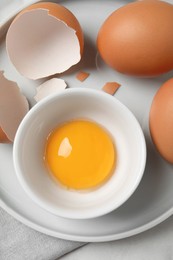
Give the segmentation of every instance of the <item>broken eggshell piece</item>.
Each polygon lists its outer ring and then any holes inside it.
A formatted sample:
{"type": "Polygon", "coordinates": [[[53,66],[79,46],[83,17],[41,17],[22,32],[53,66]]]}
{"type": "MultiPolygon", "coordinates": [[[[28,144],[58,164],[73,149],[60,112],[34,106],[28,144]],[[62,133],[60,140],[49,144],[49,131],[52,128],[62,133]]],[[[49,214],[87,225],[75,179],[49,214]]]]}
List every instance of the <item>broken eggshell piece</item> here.
{"type": "Polygon", "coordinates": [[[16,16],[8,30],[6,38],[6,46],[9,57],[11,61],[18,71],[24,76],[31,79],[37,79],[46,77],[57,73],[61,73],[67,70],[72,66],[76,64],[80,61],[84,43],[82,30],[78,21],[74,15],[66,8],[56,3],[38,3],[28,7],[16,16]]]}
{"type": "Polygon", "coordinates": [[[10,143],[11,142],[8,138],[7,136],[2,129],[1,127],[0,129],[0,143],[10,143]]]}
{"type": "Polygon", "coordinates": [[[77,79],[82,82],[86,80],[89,76],[89,73],[82,71],[80,71],[76,76],[77,79]]]}
{"type": "Polygon", "coordinates": [[[108,94],[113,95],[114,95],[116,91],[120,88],[121,85],[119,83],[115,82],[106,82],[104,86],[103,85],[102,90],[108,94]]]}
{"type": "Polygon", "coordinates": [[[37,89],[37,93],[34,98],[37,102],[48,96],[65,90],[67,86],[67,85],[64,80],[56,78],[53,78],[45,82],[36,88],[37,89]]]}
{"type": "Polygon", "coordinates": [[[3,143],[13,142],[14,140],[15,135],[19,125],[26,113],[28,112],[29,108],[28,102],[25,96],[22,95],[19,88],[15,82],[6,79],[4,76],[2,71],[0,71],[0,108],[1,106],[0,113],[0,142],[3,143]]]}

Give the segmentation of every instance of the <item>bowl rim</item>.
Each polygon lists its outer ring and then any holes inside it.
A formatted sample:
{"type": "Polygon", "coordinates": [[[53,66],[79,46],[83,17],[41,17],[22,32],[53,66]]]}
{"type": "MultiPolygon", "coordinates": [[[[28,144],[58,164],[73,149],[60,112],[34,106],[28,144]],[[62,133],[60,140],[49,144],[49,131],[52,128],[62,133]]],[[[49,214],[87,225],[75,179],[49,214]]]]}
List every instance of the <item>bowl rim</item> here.
{"type": "Polygon", "coordinates": [[[16,175],[19,182],[22,187],[26,193],[30,198],[42,208],[52,214],[62,217],[70,219],[88,219],[102,216],[111,212],[115,210],[126,202],[131,196],[134,192],[138,186],[143,176],[146,164],[147,154],[146,143],[143,131],[137,119],[130,109],[121,102],[115,97],[102,91],[96,89],[92,89],[84,88],[83,89],[77,88],[70,88],[62,92],[55,94],[50,95],[37,103],[37,104],[33,106],[23,119],[19,126],[14,140],[13,153],[13,162],[16,175]],[[88,212],[83,214],[81,209],[81,213],[77,212],[70,213],[65,211],[61,211],[59,208],[57,209],[58,213],[53,212],[52,208],[43,200],[38,197],[37,196],[32,189],[27,183],[23,175],[22,170],[20,166],[19,151],[20,143],[25,133],[24,134],[25,125],[30,118],[38,111],[42,109],[46,105],[48,105],[55,100],[67,95],[71,95],[71,93],[75,94],[80,93],[85,94],[86,92],[90,94],[94,94],[99,95],[107,99],[111,102],[115,102],[125,110],[129,115],[136,123],[140,137],[141,148],[142,150],[140,161],[140,166],[138,170],[138,175],[128,191],[128,194],[126,191],[126,196],[117,203],[116,202],[116,206],[112,203],[106,207],[101,207],[95,211],[88,212]]]}

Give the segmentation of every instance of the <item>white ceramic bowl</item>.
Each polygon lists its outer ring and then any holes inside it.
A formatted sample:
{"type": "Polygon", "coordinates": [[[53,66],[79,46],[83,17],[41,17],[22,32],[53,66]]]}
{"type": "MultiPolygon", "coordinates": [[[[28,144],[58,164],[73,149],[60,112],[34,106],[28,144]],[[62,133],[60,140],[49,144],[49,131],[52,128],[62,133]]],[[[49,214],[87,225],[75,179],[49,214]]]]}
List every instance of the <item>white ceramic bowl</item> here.
{"type": "Polygon", "coordinates": [[[144,171],[146,160],[146,146],[144,136],[140,126],[133,114],[121,103],[115,98],[101,91],[89,89],[84,89],[75,88],[68,89],[58,95],[49,97],[45,99],[33,107],[26,116],[20,125],[15,138],[13,154],[14,164],[17,176],[19,181],[28,195],[39,205],[46,210],[56,215],[68,218],[82,219],[91,218],[103,215],[118,208],[121,205],[130,197],[137,187],[142,177],[144,171]],[[100,187],[94,190],[82,192],[72,191],[66,189],[60,186],[50,177],[44,164],[43,157],[46,139],[48,135],[57,125],[72,119],[78,118],[84,118],[93,120],[106,128],[111,133],[116,145],[117,153],[117,163],[115,171],[109,180],[100,187]]]}

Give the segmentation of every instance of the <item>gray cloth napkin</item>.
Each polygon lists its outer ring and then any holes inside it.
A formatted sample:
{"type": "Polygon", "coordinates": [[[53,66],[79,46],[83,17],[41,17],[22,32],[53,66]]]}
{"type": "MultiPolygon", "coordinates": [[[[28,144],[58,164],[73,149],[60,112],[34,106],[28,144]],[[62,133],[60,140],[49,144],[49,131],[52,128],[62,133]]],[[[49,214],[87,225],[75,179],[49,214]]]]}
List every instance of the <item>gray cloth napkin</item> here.
{"type": "Polygon", "coordinates": [[[63,240],[45,235],[34,230],[24,225],[13,218],[2,209],[0,207],[0,260],[54,260],[72,251],[77,248],[85,244],[83,243],[63,240]]]}

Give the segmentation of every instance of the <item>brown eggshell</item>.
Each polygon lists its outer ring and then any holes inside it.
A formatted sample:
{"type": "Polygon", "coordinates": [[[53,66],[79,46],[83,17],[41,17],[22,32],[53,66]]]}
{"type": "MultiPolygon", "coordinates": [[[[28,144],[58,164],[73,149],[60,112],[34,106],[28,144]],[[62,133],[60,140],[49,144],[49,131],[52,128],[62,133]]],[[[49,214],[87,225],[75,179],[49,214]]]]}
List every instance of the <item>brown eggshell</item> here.
{"type": "Polygon", "coordinates": [[[0,142],[4,143],[9,141],[13,142],[14,140],[15,135],[19,125],[26,113],[28,112],[29,108],[28,102],[26,98],[22,95],[19,88],[15,82],[6,79],[4,76],[2,71],[0,71],[0,124],[0,142]]]}
{"type": "Polygon", "coordinates": [[[83,82],[84,81],[88,78],[90,74],[89,73],[84,71],[81,71],[77,73],[76,77],[79,81],[83,82]]]}
{"type": "Polygon", "coordinates": [[[8,138],[7,136],[2,129],[1,127],[0,129],[0,143],[10,143],[11,142],[8,138]]]}
{"type": "Polygon", "coordinates": [[[116,91],[120,88],[121,85],[119,83],[115,82],[106,82],[106,83],[102,88],[103,91],[111,95],[114,95],[116,91]]]}
{"type": "Polygon", "coordinates": [[[16,16],[9,28],[6,38],[6,46],[8,55],[11,61],[20,74],[31,79],[37,79],[47,77],[59,73],[61,73],[67,70],[72,66],[76,64],[80,61],[83,50],[84,41],[83,38],[83,33],[79,23],[75,16],[66,8],[56,3],[38,3],[26,8],[16,16]]]}
{"type": "Polygon", "coordinates": [[[98,33],[97,44],[100,54],[105,62],[110,66],[119,72],[131,75],[144,76],[155,76],[173,69],[173,5],[162,1],[149,0],[151,1],[139,1],[130,3],[120,8],[112,13],[103,24],[98,33]]]}
{"type": "Polygon", "coordinates": [[[150,112],[149,123],[151,136],[154,143],[157,149],[164,159],[166,159],[168,162],[173,163],[173,78],[172,78],[162,85],[161,87],[156,94],[153,100],[150,112]]]}

